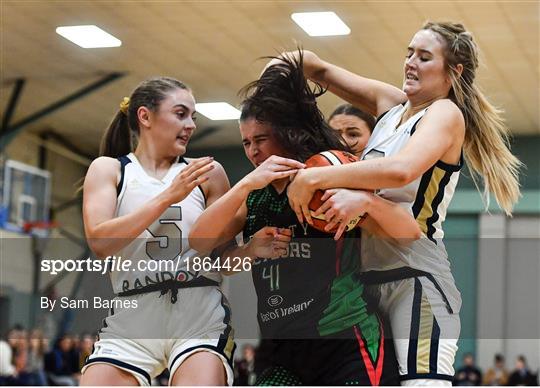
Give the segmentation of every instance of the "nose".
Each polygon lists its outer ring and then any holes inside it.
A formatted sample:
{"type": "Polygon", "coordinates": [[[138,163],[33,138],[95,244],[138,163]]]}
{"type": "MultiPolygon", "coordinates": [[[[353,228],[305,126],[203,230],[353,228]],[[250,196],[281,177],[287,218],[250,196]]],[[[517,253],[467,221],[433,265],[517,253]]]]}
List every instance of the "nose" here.
{"type": "Polygon", "coordinates": [[[257,156],[259,152],[258,147],[254,144],[253,143],[249,145],[247,150],[248,156],[249,159],[252,160],[257,156]]]}
{"type": "Polygon", "coordinates": [[[414,53],[413,55],[407,58],[406,57],[405,63],[405,67],[407,70],[416,67],[416,56],[414,53]]]}
{"type": "Polygon", "coordinates": [[[193,118],[190,117],[186,122],[185,127],[185,129],[192,132],[193,131],[196,129],[196,125],[193,119],[193,118]]]}

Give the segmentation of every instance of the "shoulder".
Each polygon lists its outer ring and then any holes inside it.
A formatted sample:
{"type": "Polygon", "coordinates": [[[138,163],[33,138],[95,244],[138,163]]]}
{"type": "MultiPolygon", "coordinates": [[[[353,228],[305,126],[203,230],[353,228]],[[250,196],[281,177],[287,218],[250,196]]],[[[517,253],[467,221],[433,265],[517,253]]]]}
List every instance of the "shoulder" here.
{"type": "Polygon", "coordinates": [[[419,127],[429,128],[436,131],[442,131],[456,135],[465,132],[465,119],[460,109],[454,102],[449,99],[442,99],[436,101],[432,104],[429,107],[419,123],[419,127]]]}
{"type": "MultiPolygon", "coordinates": [[[[205,182],[200,185],[208,201],[207,205],[209,205],[222,195],[229,190],[230,186],[229,180],[225,171],[222,165],[218,161],[213,161],[212,164],[214,168],[205,174],[209,179],[205,182]]],[[[185,159],[187,160],[189,164],[189,160],[185,159]]]]}
{"type": "Polygon", "coordinates": [[[90,165],[88,170],[87,175],[96,175],[103,176],[112,175],[116,176],[120,168],[120,162],[118,159],[109,157],[101,156],[92,161],[90,165]]]}
{"type": "Polygon", "coordinates": [[[440,99],[431,104],[425,113],[424,117],[432,117],[441,118],[445,119],[450,120],[450,124],[454,124],[464,126],[465,123],[463,114],[459,108],[454,102],[449,99],[440,99]]]}

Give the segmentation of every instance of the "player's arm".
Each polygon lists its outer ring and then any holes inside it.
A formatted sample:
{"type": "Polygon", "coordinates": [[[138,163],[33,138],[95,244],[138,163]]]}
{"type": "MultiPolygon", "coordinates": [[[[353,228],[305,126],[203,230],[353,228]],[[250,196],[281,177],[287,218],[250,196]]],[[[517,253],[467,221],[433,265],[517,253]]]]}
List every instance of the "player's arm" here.
{"type": "Polygon", "coordinates": [[[230,262],[232,267],[230,270],[222,270],[221,273],[228,276],[240,272],[240,269],[244,270],[244,266],[238,266],[234,265],[239,259],[242,263],[247,259],[250,263],[259,258],[272,259],[279,258],[287,252],[288,246],[292,238],[292,231],[288,228],[282,228],[267,226],[257,231],[249,240],[248,242],[240,246],[236,244],[235,240],[223,247],[220,256],[222,260],[230,262]]]}
{"type": "Polygon", "coordinates": [[[300,170],[289,187],[288,192],[291,206],[299,218],[305,217],[309,220],[308,204],[314,192],[318,189],[325,189],[338,187],[370,190],[401,187],[415,180],[436,163],[441,160],[449,164],[454,164],[458,162],[465,131],[463,115],[457,106],[449,100],[439,100],[432,104],[418,125],[415,132],[402,150],[395,155],[336,166],[318,167],[300,170]]]}
{"type": "Polygon", "coordinates": [[[202,158],[183,170],[174,180],[170,187],[133,212],[119,217],[115,217],[117,196],[116,190],[120,174],[120,162],[114,158],[100,157],[92,162],[88,170],[83,187],[83,216],[85,231],[89,246],[98,256],[103,258],[114,254],[127,245],[136,238],[164,212],[169,206],[182,200],[197,184],[197,180],[202,181],[207,180],[202,175],[210,170],[209,159],[202,158]]]}
{"type": "Polygon", "coordinates": [[[274,180],[287,177],[297,172],[299,168],[304,168],[303,164],[294,160],[276,156],[272,156],[243,178],[227,192],[209,206],[199,217],[191,229],[189,237],[190,246],[200,252],[210,252],[219,245],[234,238],[244,227],[247,210],[245,203],[250,192],[264,187],[274,180]]]}
{"type": "Polygon", "coordinates": [[[421,231],[416,221],[406,209],[395,203],[380,197],[369,191],[344,189],[328,189],[321,199],[326,202],[314,213],[315,217],[323,213],[328,223],[325,230],[331,230],[338,226],[335,238],[339,239],[344,232],[347,224],[356,217],[360,215],[365,215],[367,219],[362,223],[362,227],[381,237],[389,237],[401,243],[406,243],[421,237],[421,231]]]}
{"type": "MultiPolygon", "coordinates": [[[[307,50],[303,50],[303,69],[307,78],[318,83],[327,88],[333,93],[350,103],[377,117],[391,108],[406,101],[407,98],[404,92],[392,85],[379,81],[359,76],[340,67],[325,61],[320,58],[314,53],[307,50]]],[[[284,55],[298,57],[299,53],[297,51],[281,54],[284,55]]],[[[266,67],[279,63],[279,60],[274,59],[266,67]]]]}

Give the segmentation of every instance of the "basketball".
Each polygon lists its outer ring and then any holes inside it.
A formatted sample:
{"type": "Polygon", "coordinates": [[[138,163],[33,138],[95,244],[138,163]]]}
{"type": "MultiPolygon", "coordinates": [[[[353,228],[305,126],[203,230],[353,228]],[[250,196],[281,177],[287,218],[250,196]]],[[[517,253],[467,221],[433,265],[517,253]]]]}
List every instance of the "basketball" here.
{"type": "MultiPolygon", "coordinates": [[[[307,160],[305,162],[306,168],[328,166],[357,162],[359,159],[354,155],[348,152],[336,150],[330,150],[321,152],[312,156],[307,160]]],[[[311,213],[313,222],[313,227],[318,230],[327,233],[332,234],[337,231],[337,226],[328,232],[324,229],[327,224],[324,214],[317,216],[313,216],[314,212],[324,203],[321,199],[324,194],[323,190],[317,190],[314,194],[309,204],[309,209],[311,213]]],[[[348,231],[354,228],[360,220],[360,216],[355,218],[347,225],[346,230],[348,231]]]]}

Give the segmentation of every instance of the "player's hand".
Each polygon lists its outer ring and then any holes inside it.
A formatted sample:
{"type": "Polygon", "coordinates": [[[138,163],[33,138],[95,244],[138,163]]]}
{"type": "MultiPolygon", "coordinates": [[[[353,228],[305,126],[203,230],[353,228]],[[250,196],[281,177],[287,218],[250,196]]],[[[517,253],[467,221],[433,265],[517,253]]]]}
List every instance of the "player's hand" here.
{"type": "Polygon", "coordinates": [[[292,237],[292,231],[288,228],[267,227],[261,229],[255,233],[249,242],[248,252],[253,259],[258,258],[278,258],[284,255],[287,251],[289,243],[292,237]]]}
{"type": "Polygon", "coordinates": [[[325,218],[328,223],[325,228],[327,232],[338,226],[334,239],[338,240],[344,233],[348,224],[354,219],[367,213],[371,205],[373,193],[368,191],[361,190],[339,189],[327,189],[321,199],[324,203],[315,211],[314,216],[324,214],[325,218]]]}
{"type": "Polygon", "coordinates": [[[168,200],[172,204],[179,202],[186,198],[195,187],[207,181],[210,178],[205,174],[214,168],[212,157],[201,157],[203,158],[194,159],[175,177],[166,192],[168,196],[168,200]]]}
{"type": "Polygon", "coordinates": [[[295,160],[273,155],[268,158],[254,170],[242,179],[250,191],[260,189],[265,187],[275,180],[291,177],[297,173],[299,169],[305,168],[305,164],[295,160]]]}
{"type": "MultiPolygon", "coordinates": [[[[322,62],[320,58],[314,53],[308,50],[302,50],[303,54],[303,70],[306,77],[311,79],[317,72],[321,70],[322,62]]],[[[299,49],[294,51],[284,52],[280,54],[277,58],[272,58],[265,66],[261,74],[261,75],[271,66],[284,63],[282,58],[289,58],[294,59],[298,61],[300,54],[299,49]]]]}
{"type": "Polygon", "coordinates": [[[300,170],[296,175],[290,185],[288,186],[287,191],[289,203],[296,215],[300,223],[303,223],[305,219],[311,226],[312,223],[311,213],[309,209],[309,204],[315,192],[318,188],[314,179],[317,174],[317,167],[308,169],[300,170]]]}

